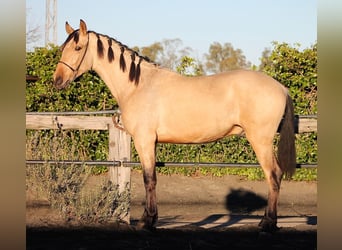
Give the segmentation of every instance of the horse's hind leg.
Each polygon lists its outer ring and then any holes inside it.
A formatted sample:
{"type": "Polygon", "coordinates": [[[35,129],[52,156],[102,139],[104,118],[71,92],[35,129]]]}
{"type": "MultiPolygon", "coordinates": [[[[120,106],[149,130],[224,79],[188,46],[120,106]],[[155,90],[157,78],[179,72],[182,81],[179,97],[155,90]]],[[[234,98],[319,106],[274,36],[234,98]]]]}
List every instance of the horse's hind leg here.
{"type": "Polygon", "coordinates": [[[158,214],[156,196],[156,185],[157,183],[155,167],[155,139],[151,138],[147,139],[141,138],[143,139],[135,138],[134,139],[135,146],[139,155],[143,170],[143,177],[145,188],[146,194],[146,198],[145,209],[141,219],[138,224],[138,229],[144,229],[153,230],[158,219],[158,214]]]}
{"type": "Polygon", "coordinates": [[[248,138],[248,135],[246,135],[252,146],[255,152],[259,162],[264,172],[268,185],[269,189],[268,194],[268,204],[264,216],[259,224],[262,230],[266,232],[272,232],[278,230],[277,223],[277,210],[278,200],[281,182],[282,177],[283,173],[278,164],[273,151],[273,138],[263,139],[256,140],[256,138],[248,138]]]}

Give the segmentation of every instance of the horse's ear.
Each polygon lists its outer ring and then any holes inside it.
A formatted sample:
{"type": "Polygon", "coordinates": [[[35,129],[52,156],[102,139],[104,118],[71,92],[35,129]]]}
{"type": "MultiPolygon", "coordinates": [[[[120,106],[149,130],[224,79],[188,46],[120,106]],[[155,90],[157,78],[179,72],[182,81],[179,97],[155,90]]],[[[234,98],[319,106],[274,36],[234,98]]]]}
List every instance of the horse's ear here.
{"type": "Polygon", "coordinates": [[[67,34],[69,34],[70,35],[73,31],[74,33],[74,29],[70,26],[68,22],[65,23],[65,27],[67,34]]]}
{"type": "Polygon", "coordinates": [[[81,19],[80,22],[80,32],[82,35],[86,35],[87,33],[87,27],[85,22],[81,19]]]}

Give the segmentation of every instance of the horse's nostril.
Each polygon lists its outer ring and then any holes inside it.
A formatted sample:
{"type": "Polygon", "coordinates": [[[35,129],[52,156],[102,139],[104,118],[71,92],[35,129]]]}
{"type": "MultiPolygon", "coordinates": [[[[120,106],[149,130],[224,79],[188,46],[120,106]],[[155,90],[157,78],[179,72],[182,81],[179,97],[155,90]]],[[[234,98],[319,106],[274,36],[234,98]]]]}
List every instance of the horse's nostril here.
{"type": "Polygon", "coordinates": [[[57,76],[54,81],[54,85],[57,86],[61,85],[63,82],[63,81],[62,77],[58,76],[57,76]]]}

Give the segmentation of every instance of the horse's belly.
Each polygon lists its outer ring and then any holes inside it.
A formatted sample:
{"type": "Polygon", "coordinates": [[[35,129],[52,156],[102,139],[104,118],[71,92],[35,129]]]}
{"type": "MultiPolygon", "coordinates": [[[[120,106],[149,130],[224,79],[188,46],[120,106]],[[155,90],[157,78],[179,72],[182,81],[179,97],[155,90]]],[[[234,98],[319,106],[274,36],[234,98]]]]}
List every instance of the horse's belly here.
{"type": "Polygon", "coordinates": [[[239,126],[229,126],[220,129],[214,126],[209,126],[205,127],[199,125],[195,126],[189,127],[182,126],[178,126],[178,128],[174,128],[170,127],[158,129],[157,134],[157,138],[158,142],[167,143],[206,143],[218,140],[226,136],[236,134],[241,134],[244,130],[239,126]]]}

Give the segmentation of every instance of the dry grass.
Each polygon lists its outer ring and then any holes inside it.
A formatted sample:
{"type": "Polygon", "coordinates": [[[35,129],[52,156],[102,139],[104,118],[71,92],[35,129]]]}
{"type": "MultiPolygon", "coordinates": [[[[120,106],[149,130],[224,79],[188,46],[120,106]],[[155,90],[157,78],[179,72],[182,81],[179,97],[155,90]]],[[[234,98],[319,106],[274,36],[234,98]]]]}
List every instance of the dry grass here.
{"type": "MultiPolygon", "coordinates": [[[[42,200],[47,200],[53,209],[57,209],[66,222],[89,223],[104,223],[122,218],[127,214],[129,207],[129,189],[123,193],[119,193],[117,187],[106,178],[103,179],[102,183],[98,183],[87,190],[87,182],[91,173],[91,167],[83,165],[66,165],[62,164],[54,165],[45,164],[43,165],[28,165],[26,168],[26,189],[33,195],[33,199],[42,200]]],[[[74,139],[72,132],[67,134],[62,131],[52,132],[29,131],[26,142],[26,159],[61,160],[79,159],[83,160],[87,158],[87,154],[83,151],[79,151],[77,147],[72,143],[74,139]]]]}

